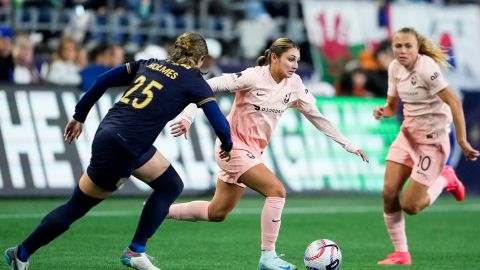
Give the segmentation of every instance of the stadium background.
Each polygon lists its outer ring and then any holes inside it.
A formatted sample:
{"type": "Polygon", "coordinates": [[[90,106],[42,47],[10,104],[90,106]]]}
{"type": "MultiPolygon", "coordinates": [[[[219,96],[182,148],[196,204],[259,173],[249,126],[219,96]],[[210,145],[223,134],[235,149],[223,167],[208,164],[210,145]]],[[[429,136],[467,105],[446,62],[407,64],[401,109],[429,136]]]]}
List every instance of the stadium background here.
{"type": "MultiPolygon", "coordinates": [[[[47,65],[61,35],[77,36],[78,43],[87,49],[106,41],[124,46],[127,60],[149,54],[143,49],[154,42],[161,47],[157,51],[161,57],[172,38],[184,31],[197,31],[218,42],[219,48],[211,48],[216,56],[216,65],[224,72],[238,71],[255,63],[255,59],[274,38],[286,36],[298,41],[302,48],[302,61],[299,72],[308,87],[317,97],[320,110],[336,124],[344,134],[362,147],[370,155],[371,163],[366,165],[351,157],[333,142],[314,130],[311,124],[294,111],[286,112],[264,157],[266,162],[285,183],[291,192],[357,192],[378,194],[382,186],[385,154],[399,127],[395,118],[377,122],[371,116],[372,107],[382,104],[385,93],[371,95],[354,90],[350,92],[341,85],[349,75],[349,69],[368,68],[368,56],[397,29],[403,26],[413,26],[447,50],[452,57],[453,70],[446,72],[447,79],[463,98],[469,138],[473,146],[478,148],[480,144],[479,80],[480,72],[478,46],[480,42],[480,33],[476,30],[480,23],[478,4],[443,4],[414,1],[381,2],[376,1],[192,1],[192,6],[186,5],[189,1],[151,1],[147,14],[140,12],[142,5],[134,1],[105,1],[106,13],[100,13],[99,9],[89,8],[88,1],[21,1],[10,3],[4,0],[0,15],[2,29],[9,28],[18,35],[27,32],[32,40],[36,40],[34,58],[37,65],[47,65]],[[125,9],[119,16],[119,8],[129,4],[136,8],[125,9]]],[[[41,196],[67,194],[88,164],[91,139],[99,121],[122,90],[108,92],[88,118],[84,136],[73,145],[65,145],[61,140],[63,125],[72,113],[75,103],[82,94],[75,85],[59,86],[46,81],[41,84],[3,84],[0,88],[0,196],[14,196],[18,195],[41,196]]],[[[186,194],[199,194],[211,191],[214,187],[217,171],[213,156],[213,135],[205,124],[205,118],[201,115],[194,124],[189,141],[174,139],[166,130],[155,144],[174,164],[185,181],[186,194]]],[[[455,154],[455,166],[469,193],[478,195],[479,185],[475,178],[480,172],[478,163],[466,163],[457,146],[455,154]]],[[[142,194],[147,188],[136,180],[124,186],[119,194],[142,194]]],[[[219,96],[223,110],[228,113],[232,98],[228,94],[219,96]]]]}
{"type": "MultiPolygon", "coordinates": [[[[159,56],[176,35],[185,31],[197,31],[221,44],[221,55],[216,56],[216,66],[224,72],[234,72],[255,64],[256,56],[262,53],[269,42],[280,36],[288,36],[300,43],[302,56],[299,72],[308,88],[317,96],[319,108],[344,134],[362,147],[371,159],[369,164],[363,163],[320,133],[293,109],[285,114],[264,157],[266,163],[287,186],[288,195],[278,247],[292,262],[300,266],[304,249],[312,241],[319,238],[329,238],[339,243],[344,255],[343,269],[383,269],[374,264],[392,247],[383,223],[380,193],[382,186],[386,152],[400,125],[396,118],[375,121],[371,115],[373,107],[384,102],[384,97],[341,87],[342,80],[352,69],[365,68],[365,58],[370,61],[374,51],[399,27],[412,26],[444,47],[454,59],[454,69],[444,74],[462,97],[470,141],[475,148],[480,148],[480,58],[479,1],[299,1],[276,0],[262,1],[236,0],[174,1],[4,1],[0,3],[0,24],[4,38],[9,36],[8,28],[17,36],[26,32],[35,44],[35,64],[40,67],[49,62],[62,34],[73,35],[82,46],[90,50],[106,40],[119,44],[126,50],[126,60],[148,55],[148,44],[160,45],[159,56]],[[103,14],[98,7],[89,7],[87,2],[106,3],[103,14]],[[122,11],[119,5],[135,5],[122,11]]],[[[91,112],[81,139],[69,146],[62,141],[63,129],[83,91],[76,86],[57,85],[43,81],[34,85],[0,83],[0,247],[5,248],[19,241],[35,226],[44,214],[63,201],[88,163],[91,141],[99,121],[122,92],[120,88],[108,91],[91,112]]],[[[246,197],[223,224],[165,222],[149,244],[149,254],[159,257],[161,269],[253,269],[257,266],[259,225],[262,198],[253,192],[246,197]]],[[[419,216],[407,217],[409,241],[415,264],[408,269],[478,269],[480,244],[476,240],[480,234],[479,180],[480,163],[466,162],[457,148],[455,163],[457,173],[467,186],[467,201],[459,204],[448,196],[442,196],[438,202],[419,216]]],[[[133,178],[111,199],[96,208],[64,235],[32,258],[32,269],[118,269],[117,257],[130,236],[124,234],[134,229],[141,205],[150,190],[133,178]]],[[[212,195],[217,171],[213,156],[213,135],[201,113],[195,121],[188,139],[174,138],[166,130],[155,144],[172,162],[185,181],[185,191],[179,200],[207,199],[212,195]]],[[[228,113],[233,96],[224,93],[218,97],[221,108],[228,113]]]]}

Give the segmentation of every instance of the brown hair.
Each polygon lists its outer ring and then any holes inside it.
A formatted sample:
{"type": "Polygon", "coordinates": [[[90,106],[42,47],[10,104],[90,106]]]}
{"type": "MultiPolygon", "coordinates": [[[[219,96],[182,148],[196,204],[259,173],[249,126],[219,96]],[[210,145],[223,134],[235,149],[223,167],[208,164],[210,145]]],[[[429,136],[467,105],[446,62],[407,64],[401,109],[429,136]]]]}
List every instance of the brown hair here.
{"type": "Polygon", "coordinates": [[[411,34],[415,36],[419,44],[419,53],[430,57],[436,62],[440,65],[445,68],[450,68],[451,66],[448,61],[449,61],[449,56],[440,48],[434,45],[434,44],[431,40],[420,34],[413,28],[406,27],[400,29],[395,33],[407,33],[411,34]]]}
{"type": "Polygon", "coordinates": [[[74,45],[74,49],[77,51],[78,54],[78,45],[77,43],[72,37],[68,36],[63,36],[61,39],[59,44],[54,54],[53,53],[52,61],[64,60],[63,51],[66,45],[68,44],[72,44],[74,45]]]}
{"type": "Polygon", "coordinates": [[[208,55],[208,48],[205,40],[203,36],[197,33],[191,32],[186,32],[177,37],[174,44],[169,50],[169,56],[168,60],[174,63],[187,65],[193,67],[196,65],[201,57],[208,55]]]}
{"type": "Polygon", "coordinates": [[[265,50],[264,54],[258,57],[257,61],[257,65],[262,66],[270,63],[272,53],[278,56],[279,57],[285,52],[290,49],[293,48],[299,49],[298,45],[293,41],[291,39],[285,38],[279,38],[273,42],[267,50],[265,50]]]}

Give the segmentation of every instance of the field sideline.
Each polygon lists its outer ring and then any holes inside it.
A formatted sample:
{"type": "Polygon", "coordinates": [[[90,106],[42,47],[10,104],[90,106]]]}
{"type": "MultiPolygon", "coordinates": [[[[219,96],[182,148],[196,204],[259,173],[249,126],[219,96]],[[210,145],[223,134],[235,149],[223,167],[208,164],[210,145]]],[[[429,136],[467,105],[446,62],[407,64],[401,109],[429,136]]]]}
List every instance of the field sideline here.
{"type": "MultiPolygon", "coordinates": [[[[341,269],[480,269],[480,197],[468,197],[465,202],[459,203],[448,195],[441,197],[437,203],[418,216],[407,218],[407,231],[413,262],[411,267],[376,266],[376,261],[383,258],[392,247],[383,222],[381,200],[379,196],[361,197],[338,197],[328,196],[288,198],[282,221],[282,229],[277,246],[278,253],[286,253],[285,258],[303,269],[303,252],[307,245],[315,239],[327,238],[339,243],[344,257],[341,269]]],[[[164,269],[258,269],[260,238],[260,216],[263,200],[257,196],[244,198],[225,222],[219,223],[166,221],[149,243],[147,253],[157,258],[157,266],[164,269]]],[[[142,198],[128,199],[111,198],[105,201],[77,223],[65,234],[46,247],[39,250],[31,259],[31,269],[126,269],[119,262],[119,255],[132,238],[143,200],[142,198]]],[[[36,225],[45,214],[64,200],[58,199],[15,199],[0,201],[0,247],[2,251],[23,239],[36,225]]],[[[4,269],[6,264],[2,261],[0,269],[4,269]]]]}

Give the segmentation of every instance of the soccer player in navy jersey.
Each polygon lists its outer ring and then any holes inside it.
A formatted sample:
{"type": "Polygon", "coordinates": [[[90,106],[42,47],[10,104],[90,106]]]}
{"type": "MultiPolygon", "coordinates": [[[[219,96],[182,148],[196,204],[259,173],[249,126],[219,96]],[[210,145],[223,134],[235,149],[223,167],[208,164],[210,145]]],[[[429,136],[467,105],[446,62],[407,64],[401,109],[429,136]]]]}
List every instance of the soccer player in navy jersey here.
{"type": "Polygon", "coordinates": [[[153,265],[145,252],[147,240],[152,236],[163,221],[170,206],[183,190],[183,182],[170,163],[152,144],[167,123],[180,113],[190,103],[196,103],[198,107],[202,108],[221,142],[221,158],[229,160],[232,147],[229,124],[217,105],[212,90],[203,78],[199,70],[208,51],[204,38],[196,33],[184,33],[177,38],[167,60],[141,60],[118,66],[99,76],[93,85],[76,106],[74,115],[65,128],[64,138],[69,144],[80,136],[87,114],[95,103],[109,87],[128,86],[122,97],[109,111],[98,127],[92,145],[92,157],[86,172],[82,176],[68,201],[45,216],[35,230],[20,244],[5,251],[5,258],[11,269],[18,270],[28,269],[30,255],[68,230],[71,224],[83,216],[92,208],[110,195],[132,174],[150,186],[153,190],[145,204],[133,239],[120,258],[122,264],[136,269],[145,270],[160,269],[153,265]]]}

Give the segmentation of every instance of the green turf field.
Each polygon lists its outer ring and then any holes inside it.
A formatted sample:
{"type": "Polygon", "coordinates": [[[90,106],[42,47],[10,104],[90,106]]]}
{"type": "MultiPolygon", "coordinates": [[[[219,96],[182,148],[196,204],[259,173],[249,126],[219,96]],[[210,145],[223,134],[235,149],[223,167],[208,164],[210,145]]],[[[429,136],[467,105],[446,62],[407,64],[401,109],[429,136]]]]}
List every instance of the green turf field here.
{"type": "MultiPolygon", "coordinates": [[[[307,245],[315,239],[328,238],[338,243],[343,253],[342,269],[480,269],[480,198],[468,198],[465,202],[457,203],[450,196],[441,197],[436,204],[417,216],[407,218],[407,231],[413,262],[411,267],[393,266],[377,266],[376,262],[393,249],[383,223],[381,200],[379,196],[367,197],[350,197],[318,196],[318,198],[288,198],[284,212],[281,232],[277,245],[277,252],[286,254],[285,258],[303,269],[303,252],[307,245]]],[[[224,223],[166,221],[149,243],[147,252],[157,258],[157,265],[164,269],[257,269],[260,241],[260,216],[263,200],[257,197],[243,199],[236,209],[224,223]]],[[[107,200],[78,222],[65,234],[37,252],[31,259],[31,270],[44,269],[124,269],[119,260],[122,250],[130,241],[135,228],[143,199],[119,199],[113,198],[107,200]]],[[[63,200],[36,199],[32,200],[0,200],[0,246],[2,250],[17,243],[25,237],[39,222],[42,216],[63,200]]],[[[3,261],[0,269],[6,269],[3,261]]]]}

